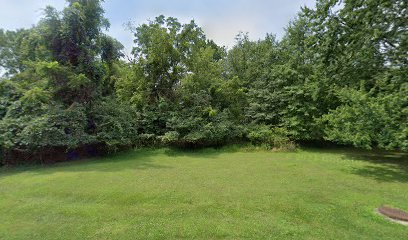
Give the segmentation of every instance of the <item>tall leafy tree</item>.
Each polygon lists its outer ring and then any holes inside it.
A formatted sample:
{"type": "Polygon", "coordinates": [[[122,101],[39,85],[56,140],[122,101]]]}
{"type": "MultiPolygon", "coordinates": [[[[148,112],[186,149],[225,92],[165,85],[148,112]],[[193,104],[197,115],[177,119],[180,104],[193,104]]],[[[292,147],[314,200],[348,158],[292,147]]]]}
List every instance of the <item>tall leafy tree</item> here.
{"type": "MultiPolygon", "coordinates": [[[[0,54],[4,57],[0,65],[6,69],[9,79],[1,82],[1,104],[2,114],[0,136],[1,147],[11,152],[16,151],[30,153],[45,153],[51,149],[58,147],[66,148],[76,148],[84,145],[110,142],[110,138],[97,131],[105,131],[96,124],[105,118],[95,115],[94,106],[107,106],[95,101],[103,101],[102,89],[106,89],[104,80],[115,62],[120,56],[121,44],[101,32],[109,25],[104,16],[100,0],[71,0],[66,8],[61,13],[48,6],[44,11],[44,16],[38,24],[30,29],[6,32],[1,31],[0,37],[1,41],[0,54]]],[[[100,111],[104,114],[111,114],[107,111],[100,111]]]]}

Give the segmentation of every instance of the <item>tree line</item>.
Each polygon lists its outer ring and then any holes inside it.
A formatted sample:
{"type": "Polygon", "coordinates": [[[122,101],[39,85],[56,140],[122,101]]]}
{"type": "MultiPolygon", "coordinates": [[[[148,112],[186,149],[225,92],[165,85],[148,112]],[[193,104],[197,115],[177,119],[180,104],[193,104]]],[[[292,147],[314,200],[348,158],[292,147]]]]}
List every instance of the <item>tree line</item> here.
{"type": "Polygon", "coordinates": [[[122,44],[105,33],[109,26],[100,0],[68,0],[68,5],[61,12],[50,6],[45,8],[42,19],[31,28],[12,31],[0,30],[0,66],[5,74],[0,79],[0,147],[4,163],[56,157],[57,152],[73,157],[79,154],[114,150],[145,145],[165,145],[190,148],[221,145],[238,142],[248,142],[270,148],[290,146],[295,142],[326,141],[370,149],[374,148],[408,150],[408,2],[403,0],[384,1],[376,0],[318,0],[314,9],[303,7],[288,25],[281,40],[270,34],[258,41],[251,41],[246,33],[237,34],[235,45],[230,49],[218,45],[207,37],[202,29],[193,21],[184,24],[172,17],[159,16],[146,23],[130,28],[134,35],[134,46],[131,58],[125,60],[122,44]]]}

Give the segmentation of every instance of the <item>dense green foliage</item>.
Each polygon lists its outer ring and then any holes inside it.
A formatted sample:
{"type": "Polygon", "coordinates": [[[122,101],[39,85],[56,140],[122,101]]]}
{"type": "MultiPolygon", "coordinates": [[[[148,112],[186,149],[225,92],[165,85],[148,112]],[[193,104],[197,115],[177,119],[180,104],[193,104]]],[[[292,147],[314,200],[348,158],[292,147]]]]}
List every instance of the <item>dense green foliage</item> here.
{"type": "Polygon", "coordinates": [[[66,8],[60,12],[48,6],[40,22],[32,28],[13,31],[0,30],[0,67],[6,72],[0,80],[0,146],[4,156],[10,153],[23,153],[29,156],[41,155],[52,149],[59,148],[68,151],[86,146],[102,146],[112,150],[124,147],[151,144],[167,144],[182,147],[195,147],[219,145],[243,140],[276,148],[297,141],[328,141],[360,147],[408,150],[408,3],[402,0],[390,1],[364,0],[360,1],[318,0],[314,9],[302,8],[296,19],[289,23],[284,37],[280,40],[269,34],[263,40],[251,41],[246,34],[238,34],[236,45],[228,50],[207,39],[203,31],[194,21],[182,25],[176,18],[162,16],[139,26],[133,26],[134,40],[133,59],[124,62],[121,43],[103,33],[109,26],[108,20],[104,18],[100,0],[69,0],[66,8]]]}

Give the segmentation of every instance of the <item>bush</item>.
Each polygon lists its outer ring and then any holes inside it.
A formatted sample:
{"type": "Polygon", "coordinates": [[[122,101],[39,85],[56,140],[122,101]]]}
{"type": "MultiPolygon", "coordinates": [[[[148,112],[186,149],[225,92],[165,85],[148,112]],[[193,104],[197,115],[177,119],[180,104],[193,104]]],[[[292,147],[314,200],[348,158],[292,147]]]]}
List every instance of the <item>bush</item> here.
{"type": "Polygon", "coordinates": [[[138,137],[137,131],[138,127],[134,118],[136,112],[128,105],[121,104],[113,98],[107,98],[97,104],[92,113],[92,125],[94,125],[97,141],[108,146],[112,150],[116,150],[121,147],[132,146],[136,141],[138,137]]]}
{"type": "Polygon", "coordinates": [[[159,146],[161,142],[160,136],[159,138],[156,134],[143,133],[138,135],[135,144],[137,146],[148,146],[146,147],[155,146],[159,146]]]}
{"type": "Polygon", "coordinates": [[[397,149],[405,151],[408,150],[408,112],[407,108],[408,98],[408,85],[398,93],[389,94],[385,97],[374,97],[359,91],[345,91],[341,93],[342,101],[345,103],[322,117],[325,124],[325,138],[330,141],[342,144],[352,144],[356,147],[370,149],[377,147],[388,150],[397,149]]]}
{"type": "Polygon", "coordinates": [[[180,134],[176,131],[171,131],[166,133],[165,134],[165,135],[161,137],[161,141],[165,144],[171,144],[177,142],[179,139],[180,134]]]}
{"type": "Polygon", "coordinates": [[[62,147],[75,148],[82,145],[94,143],[95,141],[94,137],[87,133],[87,128],[88,126],[83,108],[79,106],[77,107],[73,107],[67,110],[55,109],[46,114],[39,116],[24,116],[17,118],[7,117],[0,121],[0,141],[4,149],[34,150],[46,147],[62,147]]]}
{"type": "Polygon", "coordinates": [[[239,125],[233,121],[228,111],[222,111],[224,112],[215,113],[211,116],[205,117],[207,118],[194,116],[189,117],[177,116],[171,119],[168,123],[168,126],[173,130],[166,133],[162,138],[163,143],[181,147],[197,147],[216,146],[220,146],[242,139],[244,135],[244,129],[239,125]]]}
{"type": "Polygon", "coordinates": [[[271,128],[266,125],[255,125],[250,127],[247,137],[252,144],[264,147],[268,149],[291,150],[295,149],[296,146],[289,138],[286,130],[282,128],[271,128]]]}

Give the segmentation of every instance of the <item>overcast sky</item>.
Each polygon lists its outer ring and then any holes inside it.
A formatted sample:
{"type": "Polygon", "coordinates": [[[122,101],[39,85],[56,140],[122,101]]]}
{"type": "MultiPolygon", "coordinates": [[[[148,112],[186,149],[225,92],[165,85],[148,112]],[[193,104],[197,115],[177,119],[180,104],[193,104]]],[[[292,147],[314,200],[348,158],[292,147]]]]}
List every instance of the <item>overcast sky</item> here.
{"type": "MultiPolygon", "coordinates": [[[[109,31],[110,35],[116,38],[124,44],[128,53],[132,47],[132,34],[124,28],[124,23],[131,21],[140,24],[146,22],[147,19],[152,19],[161,14],[178,18],[182,22],[187,22],[193,19],[203,28],[207,36],[212,39],[218,44],[230,47],[234,44],[234,38],[240,31],[249,32],[250,38],[255,40],[263,37],[268,33],[276,34],[279,38],[283,35],[284,27],[286,27],[290,19],[295,17],[301,6],[313,7],[315,0],[106,0],[103,4],[105,11],[105,16],[110,20],[111,26],[109,31]]],[[[41,16],[42,10],[46,5],[52,5],[61,11],[66,4],[64,0],[0,0],[0,28],[12,30],[18,28],[25,28],[29,27],[37,22],[41,16]]]]}

